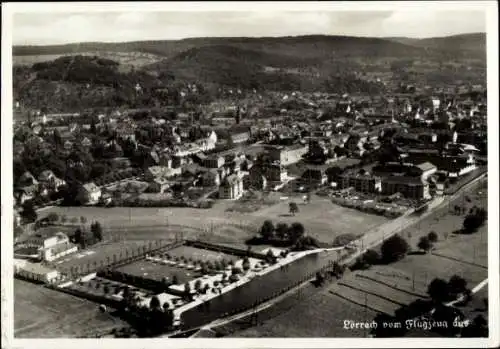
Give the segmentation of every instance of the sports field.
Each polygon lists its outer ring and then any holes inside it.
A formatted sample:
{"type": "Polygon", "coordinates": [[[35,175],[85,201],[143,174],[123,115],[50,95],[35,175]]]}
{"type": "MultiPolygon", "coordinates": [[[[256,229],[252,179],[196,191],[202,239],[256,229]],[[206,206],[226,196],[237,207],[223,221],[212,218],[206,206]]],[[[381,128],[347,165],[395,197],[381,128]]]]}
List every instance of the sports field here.
{"type": "Polygon", "coordinates": [[[140,277],[157,281],[161,281],[165,279],[171,282],[176,274],[178,281],[179,284],[183,284],[195,278],[202,276],[203,275],[199,272],[176,266],[166,265],[145,260],[141,260],[121,267],[116,269],[116,271],[132,276],[140,277]]]}
{"type": "Polygon", "coordinates": [[[172,280],[175,274],[179,282],[177,283],[182,284],[195,278],[202,276],[201,272],[195,270],[194,265],[203,262],[211,262],[224,260],[236,262],[239,258],[237,256],[229,255],[224,253],[201,249],[189,246],[180,246],[161,254],[166,256],[165,260],[185,258],[185,264],[180,260],[178,265],[169,265],[165,263],[148,260],[138,261],[121,267],[115,270],[129,275],[142,277],[158,281],[162,281],[165,277],[168,280],[172,280]]]}
{"type": "Polygon", "coordinates": [[[133,241],[121,241],[117,242],[101,243],[57,260],[51,263],[55,268],[61,271],[76,267],[83,268],[83,270],[89,267],[100,266],[102,261],[103,264],[108,264],[108,257],[110,262],[113,262],[114,258],[119,259],[123,258],[128,254],[130,256],[139,252],[143,252],[144,247],[149,248],[150,242],[153,249],[156,245],[156,241],[131,240],[133,241]]]}
{"type": "Polygon", "coordinates": [[[92,335],[92,333],[101,333],[116,327],[125,327],[126,323],[105,313],[100,312],[96,303],[85,300],[60,292],[27,282],[15,279],[14,284],[14,337],[19,338],[67,338],[92,335]]]}

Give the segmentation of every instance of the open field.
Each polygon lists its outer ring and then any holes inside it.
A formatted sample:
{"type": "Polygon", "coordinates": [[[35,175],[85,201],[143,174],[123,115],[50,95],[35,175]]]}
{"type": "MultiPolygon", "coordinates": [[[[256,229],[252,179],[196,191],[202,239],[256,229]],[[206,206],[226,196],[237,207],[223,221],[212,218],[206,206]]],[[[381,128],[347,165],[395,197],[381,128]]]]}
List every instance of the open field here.
{"type": "Polygon", "coordinates": [[[116,269],[116,271],[129,275],[140,277],[157,281],[161,281],[165,278],[170,281],[172,280],[175,274],[177,276],[179,284],[183,284],[195,278],[202,276],[202,274],[193,270],[190,270],[176,266],[158,264],[150,261],[143,260],[137,262],[131,263],[116,269]]]}
{"type": "Polygon", "coordinates": [[[323,242],[331,243],[339,235],[349,233],[357,234],[364,233],[371,229],[388,221],[388,219],[380,216],[366,214],[353,209],[345,208],[332,203],[330,200],[317,197],[313,197],[310,203],[304,205],[297,200],[299,211],[295,216],[291,216],[288,211],[288,202],[282,202],[254,213],[254,215],[260,215],[264,218],[272,219],[274,223],[283,222],[288,223],[299,222],[303,223],[308,233],[323,242]]]}
{"type": "Polygon", "coordinates": [[[359,307],[333,294],[326,292],[322,292],[298,304],[290,310],[281,314],[276,317],[257,326],[232,334],[231,337],[362,337],[369,334],[362,329],[344,329],[344,320],[363,321],[370,321],[376,316],[376,312],[359,307]]]}
{"type": "Polygon", "coordinates": [[[16,338],[49,338],[74,337],[93,334],[91,332],[99,332],[118,327],[128,326],[124,322],[98,310],[98,305],[92,302],[37,285],[16,279],[14,283],[14,329],[16,338]]]}
{"type": "Polygon", "coordinates": [[[109,257],[112,262],[115,255],[117,259],[125,256],[127,252],[131,255],[133,251],[136,254],[139,249],[142,253],[142,247],[149,247],[150,242],[154,248],[155,246],[154,242],[137,240],[138,241],[121,241],[117,242],[101,243],[95,246],[90,247],[86,249],[67,256],[53,262],[51,263],[59,270],[66,270],[75,267],[84,268],[88,266],[92,267],[95,265],[100,265],[100,262],[107,263],[109,257]]]}
{"type": "Polygon", "coordinates": [[[433,250],[433,254],[438,256],[450,258],[469,263],[480,265],[486,268],[488,267],[488,228],[487,225],[481,227],[477,233],[470,235],[453,235],[446,240],[440,241],[435,245],[435,249],[433,250]]]}
{"type": "Polygon", "coordinates": [[[112,208],[90,207],[54,207],[44,211],[45,215],[54,212],[78,217],[82,216],[89,217],[100,222],[106,231],[120,232],[124,231],[128,238],[133,236],[136,238],[151,239],[169,235],[169,225],[174,231],[183,231],[187,237],[195,237],[203,230],[211,230],[215,234],[226,235],[236,241],[242,242],[257,233],[264,220],[271,219],[274,223],[283,222],[289,223],[300,222],[304,225],[308,233],[327,243],[331,243],[337,235],[348,233],[362,233],[389,220],[375,215],[365,214],[353,209],[344,208],[334,204],[329,200],[313,196],[309,205],[301,204],[299,198],[282,200],[278,203],[247,214],[225,211],[234,204],[233,200],[217,202],[212,209],[178,208],[126,208],[120,207],[112,208]],[[288,203],[295,200],[299,207],[299,212],[294,216],[289,215],[288,203]],[[224,234],[221,230],[231,225],[230,234],[224,234]]]}

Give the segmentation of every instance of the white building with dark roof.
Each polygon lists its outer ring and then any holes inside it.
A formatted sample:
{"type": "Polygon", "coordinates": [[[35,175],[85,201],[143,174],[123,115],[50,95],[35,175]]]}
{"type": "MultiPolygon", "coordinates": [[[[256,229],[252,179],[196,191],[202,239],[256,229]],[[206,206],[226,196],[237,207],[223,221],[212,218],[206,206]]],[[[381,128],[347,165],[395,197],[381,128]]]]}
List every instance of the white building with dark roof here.
{"type": "Polygon", "coordinates": [[[243,184],[243,180],[239,175],[234,174],[229,176],[223,180],[219,188],[219,199],[227,199],[234,200],[238,199],[242,197],[244,191],[243,184]]]}
{"type": "Polygon", "coordinates": [[[83,185],[80,189],[80,201],[83,203],[90,204],[94,204],[98,202],[102,194],[101,190],[94,182],[90,182],[83,185]]]}

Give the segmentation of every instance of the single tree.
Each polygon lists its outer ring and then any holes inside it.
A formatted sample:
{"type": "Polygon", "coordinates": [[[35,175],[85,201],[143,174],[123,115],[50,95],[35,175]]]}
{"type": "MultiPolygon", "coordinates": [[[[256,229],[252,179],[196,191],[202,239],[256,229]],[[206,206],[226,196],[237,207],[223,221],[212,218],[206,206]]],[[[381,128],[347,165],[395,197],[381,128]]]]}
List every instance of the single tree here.
{"type": "Polygon", "coordinates": [[[439,303],[443,303],[450,300],[451,299],[450,294],[450,288],[448,283],[444,280],[437,278],[436,278],[429,284],[427,292],[430,297],[434,302],[439,303]]]}
{"type": "Polygon", "coordinates": [[[179,279],[177,274],[174,274],[172,278],[172,282],[174,285],[178,285],[179,283],[179,279]]]}
{"type": "Polygon", "coordinates": [[[288,224],[284,223],[278,223],[276,227],[276,237],[279,239],[284,240],[287,236],[289,229],[288,224]]]}
{"type": "Polygon", "coordinates": [[[83,216],[81,216],[80,219],[81,224],[85,224],[87,222],[87,218],[83,216]]]}
{"type": "Polygon", "coordinates": [[[325,279],[324,276],[321,272],[317,272],[316,275],[316,277],[315,282],[317,286],[321,286],[324,282],[325,279]]]}
{"type": "Polygon", "coordinates": [[[429,236],[427,236],[430,242],[433,243],[437,242],[438,240],[438,236],[436,232],[435,231],[431,231],[428,235],[429,236]]]}
{"type": "Polygon", "coordinates": [[[269,220],[265,220],[260,230],[260,235],[261,235],[263,239],[268,240],[272,238],[274,233],[274,227],[273,223],[269,220]]]}
{"type": "Polygon", "coordinates": [[[199,279],[195,281],[194,288],[196,292],[199,292],[201,289],[202,284],[200,279],[199,279]]]}
{"type": "Polygon", "coordinates": [[[250,268],[250,262],[248,258],[245,258],[242,265],[243,269],[245,272],[249,270],[250,268]]]}
{"type": "Polygon", "coordinates": [[[274,262],[276,259],[276,257],[273,252],[270,248],[266,254],[266,259],[268,263],[274,263],[274,262]]]}
{"type": "Polygon", "coordinates": [[[26,221],[31,223],[36,221],[38,217],[38,215],[31,200],[27,200],[23,205],[23,209],[21,213],[21,217],[26,221]]]}
{"type": "Polygon", "coordinates": [[[458,296],[458,295],[466,292],[467,290],[467,281],[463,278],[458,275],[453,275],[450,279],[448,283],[450,292],[454,298],[458,296]]]}
{"type": "Polygon", "coordinates": [[[75,243],[78,244],[83,244],[85,243],[84,239],[85,240],[83,231],[79,228],[78,227],[75,231],[74,238],[75,243]]]}
{"type": "Polygon", "coordinates": [[[432,244],[427,236],[422,236],[424,237],[421,237],[418,243],[417,247],[427,253],[433,246],[433,244],[432,244]]]}
{"type": "Polygon", "coordinates": [[[164,302],[163,306],[162,307],[163,311],[166,312],[167,312],[170,308],[169,302],[164,302]]]}
{"type": "Polygon", "coordinates": [[[152,297],[149,306],[150,310],[156,310],[160,309],[161,304],[159,299],[156,295],[152,297]]]}
{"type": "Polygon", "coordinates": [[[370,249],[364,253],[363,258],[364,264],[365,262],[368,266],[370,265],[374,265],[380,262],[380,256],[378,252],[374,250],[370,249]]]}
{"type": "Polygon", "coordinates": [[[381,247],[382,259],[387,263],[391,263],[401,259],[408,253],[409,247],[408,243],[403,238],[396,234],[384,241],[381,247]]]}
{"type": "Polygon", "coordinates": [[[52,223],[54,223],[58,221],[59,217],[57,213],[53,212],[51,213],[47,216],[47,220],[52,223]]]}
{"type": "Polygon", "coordinates": [[[295,216],[295,214],[299,212],[299,209],[297,203],[293,202],[290,202],[289,205],[289,211],[291,215],[295,216]]]}
{"type": "Polygon", "coordinates": [[[93,237],[95,241],[102,241],[103,238],[102,233],[102,227],[99,222],[95,221],[91,226],[91,230],[93,237]]]}
{"type": "Polygon", "coordinates": [[[289,229],[288,234],[292,243],[296,242],[303,237],[305,233],[305,229],[302,223],[296,222],[294,224],[293,222],[289,229]]]}

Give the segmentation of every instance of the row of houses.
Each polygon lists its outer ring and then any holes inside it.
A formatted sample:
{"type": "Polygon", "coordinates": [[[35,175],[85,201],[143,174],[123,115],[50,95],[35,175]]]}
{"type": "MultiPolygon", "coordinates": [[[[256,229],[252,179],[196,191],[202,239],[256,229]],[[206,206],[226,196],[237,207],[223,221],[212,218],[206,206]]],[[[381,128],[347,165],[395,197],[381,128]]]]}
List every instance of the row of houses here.
{"type": "Polygon", "coordinates": [[[32,199],[38,195],[41,196],[47,196],[54,192],[56,192],[66,185],[66,183],[63,179],[59,178],[50,170],[44,170],[38,177],[38,181],[28,170],[20,177],[17,188],[15,188],[14,195],[17,204],[22,204],[27,201],[32,199]]]}

